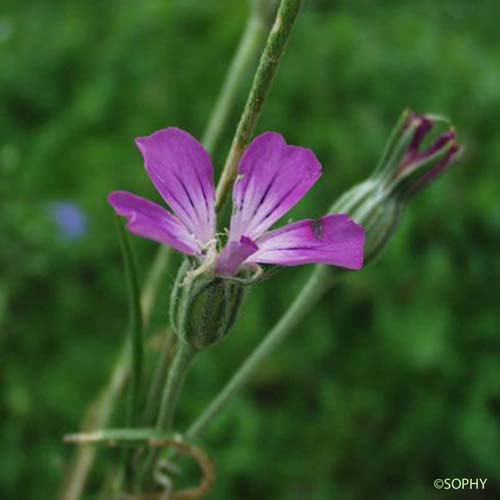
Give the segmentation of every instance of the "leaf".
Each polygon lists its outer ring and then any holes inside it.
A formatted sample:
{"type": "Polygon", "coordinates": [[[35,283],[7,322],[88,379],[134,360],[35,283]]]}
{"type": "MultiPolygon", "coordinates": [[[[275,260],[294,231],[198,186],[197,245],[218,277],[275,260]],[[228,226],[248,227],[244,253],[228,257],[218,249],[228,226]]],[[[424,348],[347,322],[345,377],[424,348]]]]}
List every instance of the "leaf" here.
{"type": "Polygon", "coordinates": [[[117,216],[117,225],[127,278],[128,286],[129,310],[130,332],[130,341],[132,361],[132,370],[130,396],[129,403],[128,420],[129,426],[138,420],[139,406],[140,391],[142,379],[144,351],[142,308],[141,310],[140,292],[135,261],[130,244],[127,231],[125,231],[124,224],[121,219],[117,216]]]}

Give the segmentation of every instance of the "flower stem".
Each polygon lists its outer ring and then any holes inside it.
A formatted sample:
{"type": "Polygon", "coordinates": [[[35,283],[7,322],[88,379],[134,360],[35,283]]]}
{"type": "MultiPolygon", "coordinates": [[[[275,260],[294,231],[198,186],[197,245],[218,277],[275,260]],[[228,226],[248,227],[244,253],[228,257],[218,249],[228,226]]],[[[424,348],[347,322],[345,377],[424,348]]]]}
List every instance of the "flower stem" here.
{"type": "MultiPolygon", "coordinates": [[[[162,395],[159,412],[156,423],[156,430],[164,432],[171,430],[172,425],[178,398],[190,367],[194,359],[196,352],[188,343],[180,340],[177,346],[177,350],[172,364],[169,370],[166,384],[162,395]]],[[[150,483],[151,477],[158,455],[158,450],[150,450],[140,465],[136,479],[136,483],[139,492],[150,483]]]]}
{"type": "Polygon", "coordinates": [[[271,355],[276,349],[295,329],[299,322],[303,320],[324,294],[334,283],[334,276],[328,266],[317,266],[301,292],[296,298],[291,306],[274,327],[233,376],[196,421],[190,427],[186,433],[186,438],[189,440],[198,438],[206,428],[219,414],[229,402],[234,395],[249,381],[267,357],[271,355]]]}
{"type": "Polygon", "coordinates": [[[178,398],[187,374],[196,353],[188,343],[179,340],[177,351],[168,375],[167,382],[164,389],[161,402],[156,424],[156,428],[162,431],[166,431],[170,430],[172,423],[178,398]]]}
{"type": "Polygon", "coordinates": [[[245,107],[241,116],[217,189],[217,209],[222,209],[237,174],[237,167],[240,159],[251,138],[264,104],[293,26],[302,4],[304,0],[281,0],[275,20],[266,42],[245,107]]]}
{"type": "Polygon", "coordinates": [[[166,329],[163,336],[163,344],[154,371],[146,400],[145,408],[143,416],[143,426],[148,427],[154,425],[156,417],[158,413],[158,408],[160,397],[166,378],[168,372],[168,368],[171,362],[171,354],[174,349],[174,334],[170,329],[166,329]]]}

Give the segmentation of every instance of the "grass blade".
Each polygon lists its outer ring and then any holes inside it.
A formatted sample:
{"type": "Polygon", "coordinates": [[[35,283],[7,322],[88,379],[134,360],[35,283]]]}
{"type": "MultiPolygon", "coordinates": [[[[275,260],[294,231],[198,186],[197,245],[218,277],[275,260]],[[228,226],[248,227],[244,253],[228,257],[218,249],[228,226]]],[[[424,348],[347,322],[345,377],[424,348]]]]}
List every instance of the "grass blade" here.
{"type": "Polygon", "coordinates": [[[132,366],[129,403],[128,416],[128,425],[130,426],[138,421],[140,391],[142,379],[144,351],[142,311],[141,306],[139,284],[135,262],[128,236],[121,219],[117,217],[117,223],[127,279],[128,288],[130,333],[130,349],[132,360],[132,366]]]}

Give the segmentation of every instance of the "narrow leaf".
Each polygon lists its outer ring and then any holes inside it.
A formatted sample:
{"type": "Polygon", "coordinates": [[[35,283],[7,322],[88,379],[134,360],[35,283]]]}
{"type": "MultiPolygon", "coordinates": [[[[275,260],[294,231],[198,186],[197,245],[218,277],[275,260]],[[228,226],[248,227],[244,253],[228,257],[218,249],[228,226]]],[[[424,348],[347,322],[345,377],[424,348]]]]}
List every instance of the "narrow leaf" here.
{"type": "Polygon", "coordinates": [[[132,360],[132,369],[130,391],[128,418],[129,425],[133,425],[137,420],[139,411],[140,395],[140,390],[142,378],[144,350],[143,339],[143,325],[139,286],[135,262],[129,240],[128,234],[125,230],[123,222],[117,216],[117,222],[119,235],[127,278],[128,288],[130,332],[130,349],[132,360]]]}

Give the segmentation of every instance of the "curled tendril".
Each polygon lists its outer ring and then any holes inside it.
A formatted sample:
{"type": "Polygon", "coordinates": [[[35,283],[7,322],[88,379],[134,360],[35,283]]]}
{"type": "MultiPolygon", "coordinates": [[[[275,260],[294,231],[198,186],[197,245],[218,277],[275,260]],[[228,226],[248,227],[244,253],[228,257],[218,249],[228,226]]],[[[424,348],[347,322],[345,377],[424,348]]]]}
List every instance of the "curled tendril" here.
{"type": "Polygon", "coordinates": [[[146,445],[152,448],[173,448],[178,452],[195,460],[201,470],[202,476],[200,482],[197,486],[173,492],[170,491],[170,484],[164,482],[165,491],[138,495],[124,495],[120,500],[190,500],[202,498],[211,490],[215,481],[215,464],[201,448],[185,441],[181,436],[177,435],[170,436],[160,435],[154,430],[132,430],[119,430],[99,431],[88,433],[82,433],[64,436],[64,441],[68,443],[82,444],[102,444],[109,447],[124,446],[146,445]]]}

